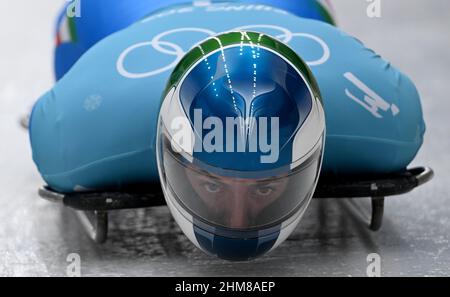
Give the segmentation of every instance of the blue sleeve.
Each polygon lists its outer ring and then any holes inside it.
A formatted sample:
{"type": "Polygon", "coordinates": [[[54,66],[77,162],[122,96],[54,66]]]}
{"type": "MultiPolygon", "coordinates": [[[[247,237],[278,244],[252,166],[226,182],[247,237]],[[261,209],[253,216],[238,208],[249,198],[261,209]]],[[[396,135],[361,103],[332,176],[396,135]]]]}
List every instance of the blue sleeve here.
{"type": "MultiPolygon", "coordinates": [[[[65,4],[58,19],[56,36],[60,39],[55,49],[55,62],[54,66],[55,76],[57,80],[61,79],[84,53],[95,44],[104,38],[127,27],[142,18],[150,14],[155,13],[164,8],[176,5],[192,2],[188,0],[166,0],[162,1],[148,0],[98,0],[92,1],[80,0],[79,10],[79,17],[72,18],[70,21],[70,31],[68,27],[67,8],[69,4],[65,4]]],[[[323,4],[318,0],[242,0],[232,0],[226,2],[236,1],[241,3],[236,6],[242,6],[242,3],[246,4],[253,3],[271,5],[288,11],[298,16],[327,22],[334,23],[333,16],[330,8],[323,4]]],[[[219,2],[222,0],[213,0],[213,2],[219,2]]]]}
{"type": "MultiPolygon", "coordinates": [[[[310,33],[324,40],[328,47],[326,50],[329,54],[326,62],[319,65],[311,65],[312,70],[318,82],[324,101],[326,117],[327,134],[323,170],[339,174],[372,173],[385,173],[403,170],[414,158],[422,144],[425,131],[425,126],[419,94],[415,86],[409,78],[373,51],[367,48],[358,40],[334,28],[327,26],[320,26],[310,33]]],[[[302,45],[298,52],[305,57],[316,55],[321,52],[316,41],[302,45]]]]}

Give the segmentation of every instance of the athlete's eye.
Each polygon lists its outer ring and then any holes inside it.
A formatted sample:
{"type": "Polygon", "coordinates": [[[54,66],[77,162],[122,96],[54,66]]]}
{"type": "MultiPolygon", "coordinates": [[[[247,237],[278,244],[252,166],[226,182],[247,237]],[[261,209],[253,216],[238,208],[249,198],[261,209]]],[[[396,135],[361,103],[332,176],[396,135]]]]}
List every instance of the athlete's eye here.
{"type": "Polygon", "coordinates": [[[216,193],[220,192],[222,188],[221,185],[215,183],[209,182],[207,182],[203,184],[203,186],[207,192],[212,193],[216,193]]]}
{"type": "Polygon", "coordinates": [[[274,190],[272,187],[268,186],[261,186],[263,187],[258,187],[255,192],[258,196],[266,197],[272,194],[274,190]]]}

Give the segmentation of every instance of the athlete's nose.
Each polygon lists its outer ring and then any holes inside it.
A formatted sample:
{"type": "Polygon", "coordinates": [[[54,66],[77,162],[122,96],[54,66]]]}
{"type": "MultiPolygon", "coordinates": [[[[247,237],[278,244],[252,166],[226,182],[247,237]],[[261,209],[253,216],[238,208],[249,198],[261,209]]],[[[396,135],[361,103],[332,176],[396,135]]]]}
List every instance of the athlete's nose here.
{"type": "Polygon", "coordinates": [[[248,227],[249,223],[249,213],[247,208],[248,206],[247,200],[248,194],[248,188],[244,185],[234,185],[232,192],[232,196],[229,202],[227,209],[229,221],[229,227],[239,229],[248,227]]]}

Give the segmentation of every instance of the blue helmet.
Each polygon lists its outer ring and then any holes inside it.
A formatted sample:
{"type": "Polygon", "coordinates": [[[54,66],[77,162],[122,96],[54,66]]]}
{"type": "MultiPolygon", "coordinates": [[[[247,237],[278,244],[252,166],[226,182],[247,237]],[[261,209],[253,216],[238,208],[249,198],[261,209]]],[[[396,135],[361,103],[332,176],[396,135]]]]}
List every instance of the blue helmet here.
{"type": "Polygon", "coordinates": [[[318,87],[308,67],[290,48],[281,42],[261,33],[243,31],[226,33],[206,40],[192,49],[180,62],[171,76],[164,95],[159,117],[157,153],[159,174],[167,203],[178,224],[191,241],[204,251],[227,260],[246,260],[257,257],[274,248],[287,238],[299,221],[311,199],[319,176],[324,145],[325,117],[318,87]]]}

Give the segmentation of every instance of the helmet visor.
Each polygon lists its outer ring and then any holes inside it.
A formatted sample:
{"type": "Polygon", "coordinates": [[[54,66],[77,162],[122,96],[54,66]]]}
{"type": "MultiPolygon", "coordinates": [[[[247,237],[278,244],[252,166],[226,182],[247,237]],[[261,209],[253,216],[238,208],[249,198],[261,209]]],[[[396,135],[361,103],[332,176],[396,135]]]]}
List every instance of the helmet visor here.
{"type": "Polygon", "coordinates": [[[307,159],[294,169],[272,170],[251,178],[239,171],[226,170],[218,174],[198,164],[191,163],[181,154],[174,151],[165,133],[161,133],[160,150],[161,181],[165,190],[171,194],[183,208],[195,218],[216,226],[240,230],[246,230],[268,228],[286,220],[301,209],[306,207],[311,198],[317,181],[321,163],[322,145],[317,145],[315,150],[307,159]]]}

